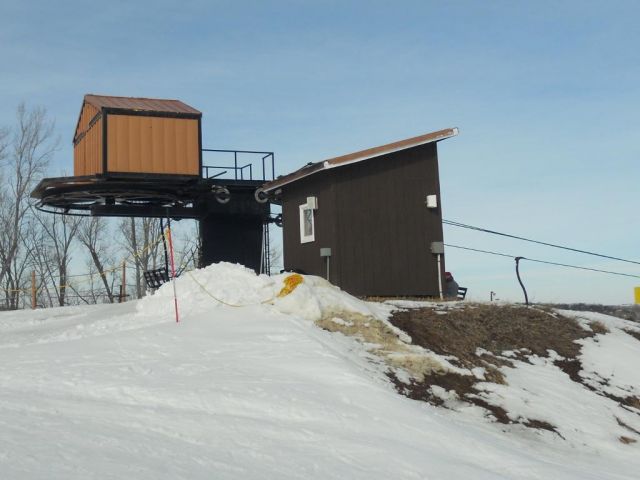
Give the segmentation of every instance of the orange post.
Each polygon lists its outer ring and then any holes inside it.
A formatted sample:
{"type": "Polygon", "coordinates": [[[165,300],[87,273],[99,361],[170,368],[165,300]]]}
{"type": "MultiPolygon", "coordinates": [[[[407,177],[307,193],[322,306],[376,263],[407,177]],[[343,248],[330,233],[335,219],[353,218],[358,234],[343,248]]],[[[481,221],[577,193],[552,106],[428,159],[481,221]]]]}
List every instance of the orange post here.
{"type": "Polygon", "coordinates": [[[32,309],[36,309],[37,305],[37,300],[36,279],[36,275],[35,271],[31,271],[31,299],[32,309]]]}
{"type": "Polygon", "coordinates": [[[173,248],[171,232],[170,227],[170,219],[166,231],[166,236],[168,241],[170,254],[171,277],[173,285],[174,300],[175,318],[177,324],[179,321],[179,314],[177,296],[175,279],[176,275],[174,259],[174,252],[173,248]]]}
{"type": "Polygon", "coordinates": [[[121,302],[127,301],[126,300],[126,260],[123,260],[122,269],[122,285],[121,298],[121,302]]]}

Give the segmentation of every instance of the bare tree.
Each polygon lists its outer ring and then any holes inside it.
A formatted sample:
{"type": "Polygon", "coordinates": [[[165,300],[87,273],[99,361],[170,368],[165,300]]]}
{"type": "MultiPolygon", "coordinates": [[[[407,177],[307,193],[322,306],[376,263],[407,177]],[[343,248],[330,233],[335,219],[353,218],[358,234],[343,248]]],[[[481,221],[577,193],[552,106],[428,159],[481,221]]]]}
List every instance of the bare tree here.
{"type": "Polygon", "coordinates": [[[142,218],[140,219],[130,218],[121,220],[120,227],[121,231],[124,237],[124,246],[135,266],[135,278],[137,298],[142,298],[146,292],[146,290],[143,285],[142,276],[143,272],[156,268],[160,262],[161,254],[160,248],[162,231],[159,219],[151,218],[142,218]]]}
{"type": "Polygon", "coordinates": [[[40,215],[35,215],[43,229],[46,241],[45,248],[49,273],[60,306],[67,304],[65,299],[69,275],[68,271],[71,260],[71,250],[79,229],[80,221],[79,217],[63,215],[54,215],[46,214],[46,216],[40,215]],[[54,266],[53,270],[50,266],[54,266]]]}
{"type": "Polygon", "coordinates": [[[279,242],[275,241],[274,237],[277,238],[277,230],[280,228],[268,223],[268,227],[270,230],[269,255],[270,264],[272,273],[279,271],[283,268],[283,253],[281,244],[279,242]]]}
{"type": "MultiPolygon", "coordinates": [[[[13,129],[0,131],[0,158],[2,162],[2,171],[0,187],[0,285],[5,286],[5,292],[18,289],[24,282],[23,276],[27,270],[25,264],[30,261],[28,253],[24,250],[26,233],[30,226],[31,199],[29,195],[38,179],[42,176],[58,143],[52,139],[54,123],[47,119],[46,111],[42,108],[27,109],[22,103],[17,110],[17,122],[13,129]]],[[[7,306],[17,308],[16,297],[9,297],[7,306]]]]}
{"type": "Polygon", "coordinates": [[[176,275],[180,275],[186,271],[195,268],[199,267],[200,242],[198,228],[197,224],[191,224],[187,222],[180,222],[181,229],[172,229],[172,236],[174,251],[176,275]]]}
{"type": "MultiPolygon", "coordinates": [[[[107,278],[107,272],[105,272],[105,262],[109,263],[113,263],[113,258],[108,243],[105,241],[106,225],[104,218],[98,217],[85,218],[81,221],[78,233],[78,237],[80,241],[86,248],[90,256],[96,271],[100,277],[105,289],[106,295],[110,303],[114,303],[114,298],[112,286],[107,278]]],[[[95,302],[95,295],[93,295],[94,299],[95,302]]]]}

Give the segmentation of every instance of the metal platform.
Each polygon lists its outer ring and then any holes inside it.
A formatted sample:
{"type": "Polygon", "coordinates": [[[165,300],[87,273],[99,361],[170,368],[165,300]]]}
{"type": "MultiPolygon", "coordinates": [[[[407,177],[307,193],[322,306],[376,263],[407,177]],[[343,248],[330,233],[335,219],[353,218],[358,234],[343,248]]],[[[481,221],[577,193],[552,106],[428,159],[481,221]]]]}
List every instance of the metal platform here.
{"type": "Polygon", "coordinates": [[[86,216],[162,217],[199,219],[205,212],[200,204],[213,201],[223,205],[231,202],[239,194],[244,198],[249,193],[251,198],[255,198],[255,192],[264,182],[256,180],[238,180],[208,179],[188,177],[180,178],[172,176],[167,178],[127,176],[112,177],[90,176],[92,177],[68,177],[48,178],[41,181],[30,195],[38,201],[36,208],[51,213],[86,216]]]}
{"type": "Polygon", "coordinates": [[[201,266],[221,261],[243,264],[259,272],[269,272],[268,233],[268,224],[277,220],[270,214],[270,200],[260,189],[266,180],[273,179],[274,172],[273,152],[263,152],[222,150],[202,150],[214,154],[230,155],[233,162],[228,166],[222,166],[222,162],[202,167],[202,176],[158,175],[127,173],[111,173],[103,175],[49,178],[41,180],[30,196],[37,200],[36,208],[49,213],[84,216],[129,217],[147,217],[198,220],[200,225],[201,253],[201,266]],[[257,161],[255,165],[246,162],[246,155],[257,155],[257,161]]]}
{"type": "MultiPolygon", "coordinates": [[[[242,197],[244,202],[250,192],[257,203],[265,203],[269,199],[257,192],[266,180],[273,179],[275,173],[274,156],[271,152],[202,149],[210,154],[232,156],[233,163],[221,166],[230,158],[216,161],[217,165],[203,165],[201,177],[191,176],[126,173],[112,173],[101,175],[45,178],[39,183],[30,195],[37,200],[36,208],[51,213],[86,216],[163,217],[200,219],[211,210],[204,206],[212,202],[224,205],[233,201],[234,197],[242,197]],[[247,160],[246,156],[255,156],[254,163],[247,160]]],[[[234,210],[233,205],[229,205],[229,210],[234,210]]]]}

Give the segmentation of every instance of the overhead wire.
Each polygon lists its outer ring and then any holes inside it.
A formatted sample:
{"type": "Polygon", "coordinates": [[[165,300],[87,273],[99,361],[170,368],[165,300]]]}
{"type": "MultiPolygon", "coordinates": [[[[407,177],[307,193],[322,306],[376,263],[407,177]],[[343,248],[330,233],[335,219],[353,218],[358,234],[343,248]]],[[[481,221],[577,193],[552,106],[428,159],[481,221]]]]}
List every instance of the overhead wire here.
{"type": "Polygon", "coordinates": [[[640,261],[636,261],[590,251],[575,248],[553,243],[536,240],[520,236],[497,231],[449,220],[443,219],[443,224],[461,228],[469,229],[482,232],[519,240],[551,247],[570,251],[609,259],[633,264],[640,265],[640,261]]]}
{"type": "Polygon", "coordinates": [[[576,269],[596,272],[621,276],[636,278],[640,278],[640,275],[636,275],[598,269],[567,264],[519,256],[508,254],[492,251],[473,248],[450,244],[445,243],[444,245],[448,247],[477,252],[510,258],[514,259],[518,257],[523,260],[527,260],[533,262],[558,266],[576,269]]]}

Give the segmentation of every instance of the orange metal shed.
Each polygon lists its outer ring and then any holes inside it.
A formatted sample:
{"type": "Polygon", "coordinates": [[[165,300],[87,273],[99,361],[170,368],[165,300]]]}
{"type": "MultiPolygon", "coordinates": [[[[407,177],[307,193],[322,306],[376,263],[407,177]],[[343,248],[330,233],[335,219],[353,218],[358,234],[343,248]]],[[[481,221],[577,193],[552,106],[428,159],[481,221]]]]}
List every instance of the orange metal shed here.
{"type": "Polygon", "coordinates": [[[103,96],[89,94],[85,95],[74,137],[74,176],[101,175],[163,175],[200,176],[202,164],[201,125],[201,112],[177,100],[103,96]]]}

